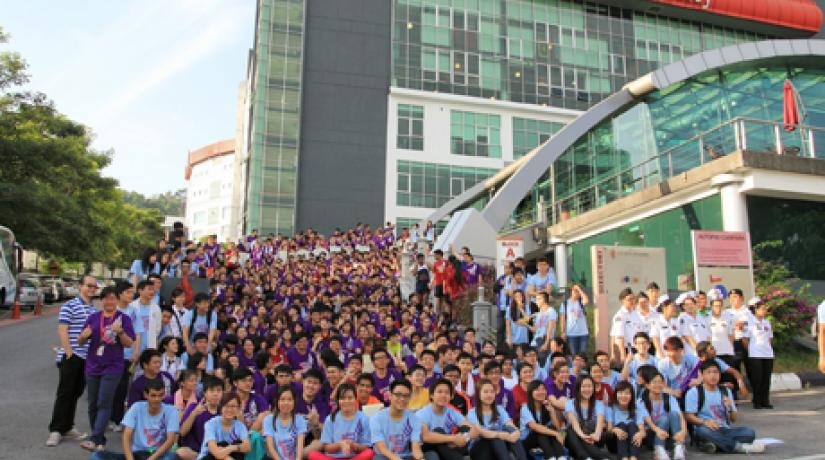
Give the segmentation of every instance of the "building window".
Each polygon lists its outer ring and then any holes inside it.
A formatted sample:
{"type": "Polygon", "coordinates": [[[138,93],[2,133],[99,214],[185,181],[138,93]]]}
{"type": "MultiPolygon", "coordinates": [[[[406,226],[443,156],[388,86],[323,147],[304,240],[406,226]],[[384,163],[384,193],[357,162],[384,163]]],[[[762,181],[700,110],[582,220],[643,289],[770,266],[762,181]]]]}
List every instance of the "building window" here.
{"type": "Polygon", "coordinates": [[[398,104],[398,123],[397,148],[415,150],[423,150],[423,125],[424,111],[423,106],[403,104],[398,104]]]}
{"type": "Polygon", "coordinates": [[[206,223],[207,216],[205,211],[200,211],[193,214],[193,224],[196,225],[202,225],[206,223]]]}
{"type": "Polygon", "coordinates": [[[527,119],[514,117],[513,120],[513,150],[514,158],[519,158],[546,141],[563,127],[563,123],[527,119]]]}
{"type": "Polygon", "coordinates": [[[500,133],[500,115],[494,115],[452,110],[451,115],[451,154],[497,158],[501,158],[500,133]]]}
{"type": "Polygon", "coordinates": [[[396,205],[403,206],[433,208],[440,207],[452,198],[495,173],[497,169],[468,167],[400,160],[397,165],[397,192],[396,205]]]}

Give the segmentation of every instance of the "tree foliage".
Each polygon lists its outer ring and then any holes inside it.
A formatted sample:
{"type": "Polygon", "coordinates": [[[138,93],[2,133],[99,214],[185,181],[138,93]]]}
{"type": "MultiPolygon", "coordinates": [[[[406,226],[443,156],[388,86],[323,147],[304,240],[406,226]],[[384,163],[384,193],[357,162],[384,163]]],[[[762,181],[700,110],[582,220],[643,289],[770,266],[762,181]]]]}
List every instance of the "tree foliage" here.
{"type": "Polygon", "coordinates": [[[128,191],[124,192],[124,198],[125,202],[141,209],[155,209],[165,216],[183,216],[184,211],[183,200],[185,191],[181,189],[173,192],[171,191],[160,194],[147,197],[137,192],[128,191]]]}
{"type": "MultiPolygon", "coordinates": [[[[101,170],[111,163],[113,152],[96,151],[91,147],[92,135],[88,128],[60,113],[44,94],[19,90],[28,80],[26,63],[18,53],[0,52],[0,224],[12,229],[23,246],[68,260],[88,262],[99,261],[122,265],[160,234],[160,215],[158,211],[140,209],[124,202],[124,195],[115,179],[103,176],[101,170]]],[[[6,43],[7,37],[0,28],[0,43],[6,43]]]]}

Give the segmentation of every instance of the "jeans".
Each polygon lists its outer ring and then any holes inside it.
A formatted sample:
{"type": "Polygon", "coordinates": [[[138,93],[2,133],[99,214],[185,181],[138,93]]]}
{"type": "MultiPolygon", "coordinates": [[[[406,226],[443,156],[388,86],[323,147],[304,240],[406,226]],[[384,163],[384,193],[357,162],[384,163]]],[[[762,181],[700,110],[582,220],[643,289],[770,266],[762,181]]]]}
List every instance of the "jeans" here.
{"type": "Polygon", "coordinates": [[[588,350],[589,340],[589,335],[583,335],[579,336],[567,336],[567,341],[571,354],[575,354],[581,352],[586,354],[588,350]]]}
{"type": "Polygon", "coordinates": [[[63,358],[57,365],[59,372],[59,381],[56,394],[51,421],[49,425],[49,431],[63,434],[72,429],[74,425],[74,421],[77,404],[78,399],[82,396],[85,388],[85,360],[74,354],[69,359],[63,358]]]}
{"type": "Polygon", "coordinates": [[[733,427],[727,428],[721,427],[717,430],[712,430],[704,426],[700,425],[695,427],[694,432],[698,439],[713,442],[721,452],[733,453],[737,443],[747,444],[752,443],[756,436],[754,430],[748,427],[733,427]]]}
{"type": "Polygon", "coordinates": [[[124,362],[124,370],[114,394],[110,419],[114,424],[120,424],[125,413],[125,405],[128,392],[128,388],[132,375],[129,370],[132,361],[126,360],[124,362]]]}
{"type": "MultiPolygon", "coordinates": [[[[91,455],[90,460],[125,460],[126,458],[125,454],[102,451],[103,452],[95,452],[91,455]]],[[[146,460],[153,454],[147,451],[135,451],[133,454],[135,460],[146,460]]],[[[157,460],[177,460],[177,455],[173,452],[169,451],[160,456],[157,460]]]]}
{"type": "Polygon", "coordinates": [[[639,431],[637,423],[621,423],[614,426],[619,428],[627,433],[627,437],[623,440],[619,440],[614,434],[610,433],[608,437],[608,445],[612,447],[615,445],[615,449],[618,458],[637,457],[639,456],[639,447],[634,444],[632,439],[639,431]]]}
{"type": "MultiPolygon", "coordinates": [[[[669,433],[671,437],[682,430],[680,414],[671,412],[660,418],[656,423],[657,427],[669,433]]],[[[662,440],[654,433],[650,432],[649,436],[652,436],[655,446],[661,446],[665,448],[666,440],[662,440]]]]}
{"type": "MultiPolygon", "coordinates": [[[[350,460],[370,460],[374,458],[374,453],[372,449],[367,449],[363,451],[352,457],[349,457],[350,460]]],[[[315,451],[317,452],[309,452],[307,459],[310,460],[336,460],[336,457],[329,456],[323,453],[315,451]]]]}
{"type": "Polygon", "coordinates": [[[106,445],[105,432],[110,416],[114,394],[122,374],[117,374],[87,375],[88,391],[87,396],[89,421],[91,429],[90,440],[97,445],[106,445]]]}
{"type": "Polygon", "coordinates": [[[590,458],[599,460],[611,458],[607,450],[602,448],[604,440],[604,432],[598,443],[590,444],[581,439],[573,430],[568,430],[565,440],[566,447],[568,448],[571,457],[578,459],[590,458]]]}
{"type": "MultiPolygon", "coordinates": [[[[434,444],[424,443],[422,447],[426,458],[426,460],[464,460],[464,456],[467,451],[466,447],[462,448],[456,448],[448,446],[448,444],[434,444]]],[[[445,434],[442,428],[436,428],[433,432],[445,434]]]]}
{"type": "Polygon", "coordinates": [[[542,451],[544,458],[552,458],[564,456],[564,448],[555,437],[537,433],[531,430],[528,436],[522,443],[526,451],[539,447],[542,451]]]}
{"type": "MultiPolygon", "coordinates": [[[[377,449],[376,452],[372,460],[388,460],[388,457],[386,457],[378,453],[377,454],[377,449]]],[[[411,460],[414,458],[410,455],[406,456],[401,456],[399,457],[403,460],[411,460]]]]}

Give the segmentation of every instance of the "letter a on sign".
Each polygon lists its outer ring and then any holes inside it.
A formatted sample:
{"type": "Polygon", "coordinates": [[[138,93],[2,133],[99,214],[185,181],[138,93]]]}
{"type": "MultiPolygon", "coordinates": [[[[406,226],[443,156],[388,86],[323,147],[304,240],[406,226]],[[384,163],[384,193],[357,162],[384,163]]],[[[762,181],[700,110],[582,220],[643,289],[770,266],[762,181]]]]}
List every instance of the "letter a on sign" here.
{"type": "Polygon", "coordinates": [[[512,247],[508,247],[510,248],[507,248],[506,258],[514,258],[516,257],[514,249],[512,247]]]}

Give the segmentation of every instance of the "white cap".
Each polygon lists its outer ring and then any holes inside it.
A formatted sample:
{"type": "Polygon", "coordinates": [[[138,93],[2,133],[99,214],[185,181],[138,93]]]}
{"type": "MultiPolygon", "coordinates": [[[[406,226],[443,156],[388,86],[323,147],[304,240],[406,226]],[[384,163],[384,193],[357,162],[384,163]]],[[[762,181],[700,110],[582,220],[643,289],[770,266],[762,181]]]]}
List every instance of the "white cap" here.
{"type": "Polygon", "coordinates": [[[696,294],[692,291],[688,291],[679,295],[675,301],[676,304],[679,305],[683,304],[685,300],[689,299],[687,298],[694,299],[696,294]]]}
{"type": "Polygon", "coordinates": [[[661,294],[658,299],[657,302],[656,306],[658,307],[664,304],[665,302],[670,300],[669,295],[667,294],[661,294]]]}
{"type": "Polygon", "coordinates": [[[707,296],[708,301],[722,300],[724,297],[719,289],[715,288],[713,288],[708,291],[707,296]]]}
{"type": "Polygon", "coordinates": [[[748,303],[749,306],[755,306],[763,301],[762,300],[759,296],[755,296],[751,298],[748,303]]]}

